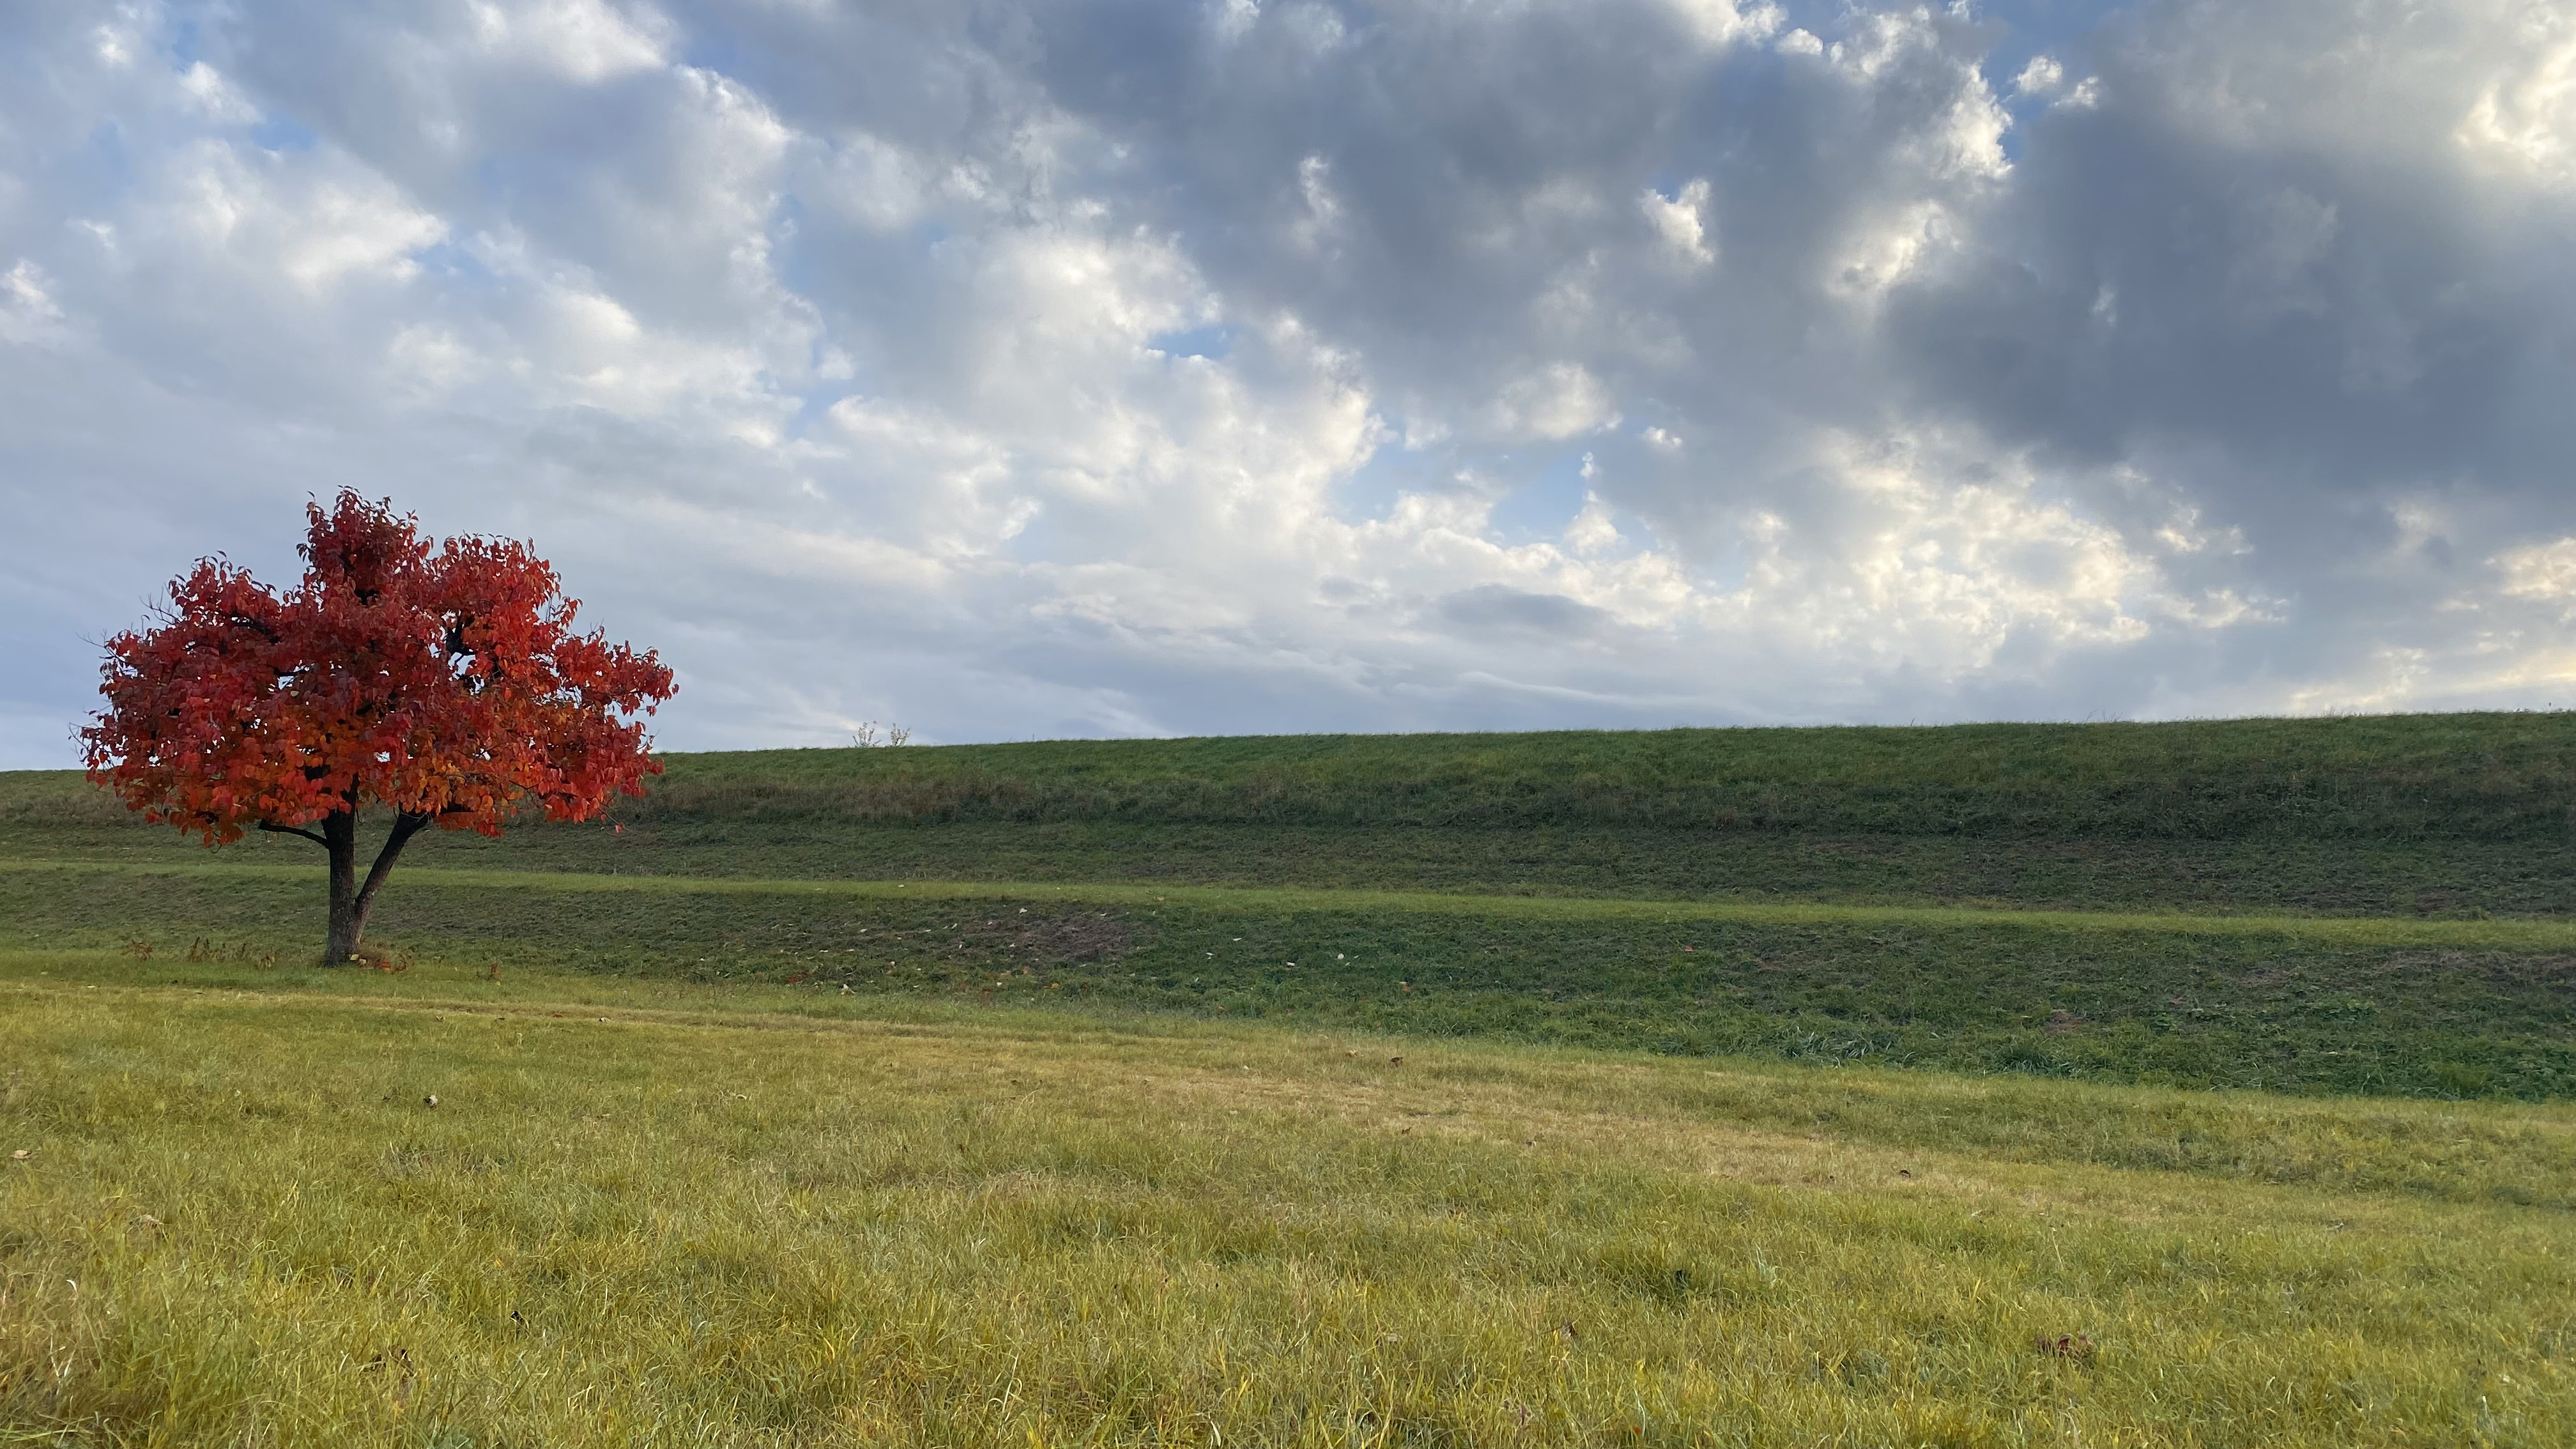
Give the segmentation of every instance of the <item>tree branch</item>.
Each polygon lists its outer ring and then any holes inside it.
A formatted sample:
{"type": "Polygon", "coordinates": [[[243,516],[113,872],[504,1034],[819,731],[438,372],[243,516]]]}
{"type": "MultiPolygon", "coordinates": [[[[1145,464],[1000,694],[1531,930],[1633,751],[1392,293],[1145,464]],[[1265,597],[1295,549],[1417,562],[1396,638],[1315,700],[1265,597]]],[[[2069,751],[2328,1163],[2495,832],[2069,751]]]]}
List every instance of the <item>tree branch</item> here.
{"type": "Polygon", "coordinates": [[[398,813],[395,823],[357,895],[360,911],[364,910],[389,874],[397,858],[412,837],[431,823],[434,817],[429,813],[405,811],[398,813]]]}
{"type": "Polygon", "coordinates": [[[262,832],[294,835],[302,837],[327,847],[329,843],[323,835],[308,829],[286,826],[263,820],[258,822],[256,828],[262,832]]]}
{"type": "Polygon", "coordinates": [[[281,643],[281,637],[277,630],[263,621],[235,611],[226,615],[226,622],[235,628],[256,632],[272,644],[281,643]]]}

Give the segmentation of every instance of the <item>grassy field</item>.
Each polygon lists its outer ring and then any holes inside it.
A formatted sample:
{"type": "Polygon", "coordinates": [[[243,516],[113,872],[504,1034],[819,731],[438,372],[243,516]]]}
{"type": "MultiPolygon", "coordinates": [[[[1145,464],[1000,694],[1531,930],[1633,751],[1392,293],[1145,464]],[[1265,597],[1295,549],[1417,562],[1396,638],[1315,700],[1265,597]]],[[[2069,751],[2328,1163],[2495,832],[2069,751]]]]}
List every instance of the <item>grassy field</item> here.
{"type": "Polygon", "coordinates": [[[319,853],[273,838],[210,852],[129,818],[68,774],[0,775],[0,1135],[0,1261],[0,1445],[289,1444],[2566,1444],[2576,1424],[2576,871],[2565,715],[2124,726],[1145,742],[677,756],[653,795],[601,823],[415,846],[375,919],[386,970],[318,969],[319,853]]]}
{"type": "Polygon", "coordinates": [[[2576,1118],[2560,1107],[2319,1101],[1901,1072],[1662,1061],[1140,1018],[1123,1024],[934,1003],[900,1011],[770,988],[418,968],[397,976],[274,969],[246,991],[218,969],[191,986],[115,953],[0,956],[0,1128],[27,1158],[0,1163],[0,1419],[24,1442],[91,1444],[2402,1444],[2558,1445],[2576,1435],[2576,1118]]]}

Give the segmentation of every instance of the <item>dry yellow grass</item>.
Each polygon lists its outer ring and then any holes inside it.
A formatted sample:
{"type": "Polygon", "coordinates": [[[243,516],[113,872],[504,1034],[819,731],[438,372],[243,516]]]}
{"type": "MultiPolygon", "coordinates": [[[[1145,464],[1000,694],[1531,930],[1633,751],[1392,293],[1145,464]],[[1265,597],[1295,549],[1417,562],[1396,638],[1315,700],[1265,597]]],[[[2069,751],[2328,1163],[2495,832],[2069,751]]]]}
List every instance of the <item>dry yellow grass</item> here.
{"type": "Polygon", "coordinates": [[[950,1013],[900,1023],[780,1012],[794,997],[557,979],[352,978],[340,992],[291,994],[154,986],[99,960],[17,954],[0,974],[0,1443],[481,1445],[776,1444],[2566,1444],[2576,1437],[2576,1223],[2564,1206],[2576,1116],[2563,1108],[2318,1101],[1509,1051],[1223,1027],[950,1013]]]}

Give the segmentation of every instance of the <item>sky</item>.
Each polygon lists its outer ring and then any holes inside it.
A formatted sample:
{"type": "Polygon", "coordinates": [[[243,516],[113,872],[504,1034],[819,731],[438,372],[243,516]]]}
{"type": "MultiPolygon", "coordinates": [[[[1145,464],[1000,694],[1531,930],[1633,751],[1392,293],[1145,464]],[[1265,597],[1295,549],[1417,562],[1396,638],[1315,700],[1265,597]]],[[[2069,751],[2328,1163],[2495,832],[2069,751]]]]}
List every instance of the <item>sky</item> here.
{"type": "Polygon", "coordinates": [[[846,744],[863,721],[904,725],[920,743],[1093,736],[2200,716],[2576,705],[2576,8],[2558,0],[1854,6],[1699,0],[534,0],[14,0],[0,8],[0,769],[72,765],[105,636],[146,620],[167,580],[212,553],[289,582],[305,502],[349,487],[417,514],[426,530],[533,539],[599,628],[661,651],[682,688],[655,728],[670,749],[846,744]]]}

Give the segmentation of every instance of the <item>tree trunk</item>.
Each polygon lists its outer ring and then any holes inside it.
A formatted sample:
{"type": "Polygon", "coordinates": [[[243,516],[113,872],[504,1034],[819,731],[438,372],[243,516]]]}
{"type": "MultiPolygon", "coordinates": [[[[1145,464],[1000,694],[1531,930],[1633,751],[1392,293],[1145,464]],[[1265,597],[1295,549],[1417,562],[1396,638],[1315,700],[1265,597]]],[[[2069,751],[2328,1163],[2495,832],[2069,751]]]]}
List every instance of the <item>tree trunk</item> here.
{"type": "Polygon", "coordinates": [[[321,837],[329,856],[329,909],[325,961],[327,965],[347,964],[359,960],[359,949],[372,903],[409,839],[432,821],[428,814],[398,813],[391,831],[362,884],[355,870],[357,816],[352,810],[325,817],[321,837]]]}
{"type": "Polygon", "coordinates": [[[344,811],[327,816],[321,826],[328,857],[328,926],[324,964],[343,965],[355,959],[364,927],[365,905],[359,895],[355,866],[356,812],[344,811]]]}

